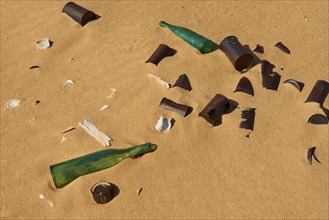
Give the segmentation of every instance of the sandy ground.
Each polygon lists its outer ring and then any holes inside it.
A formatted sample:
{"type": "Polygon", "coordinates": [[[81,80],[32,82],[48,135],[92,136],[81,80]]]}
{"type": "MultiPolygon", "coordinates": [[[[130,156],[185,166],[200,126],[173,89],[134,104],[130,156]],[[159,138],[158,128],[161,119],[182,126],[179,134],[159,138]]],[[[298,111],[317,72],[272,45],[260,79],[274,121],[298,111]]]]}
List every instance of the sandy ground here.
{"type": "MultiPolygon", "coordinates": [[[[266,1],[229,1],[221,2],[199,1],[194,2],[76,1],[81,5],[99,14],[101,18],[82,27],[61,11],[67,1],[1,1],[1,218],[58,219],[82,218],[87,219],[113,218],[122,219],[172,219],[176,218],[195,219],[277,218],[294,219],[328,219],[328,126],[317,126],[306,123],[311,114],[322,113],[316,103],[304,103],[317,79],[328,80],[328,2],[324,1],[266,1]],[[50,165],[100,150],[105,148],[77,124],[85,118],[113,139],[111,148],[124,148],[147,142],[158,144],[158,151],[136,160],[128,159],[112,168],[77,179],[63,189],[55,189],[49,170],[50,165]],[[243,75],[236,71],[223,53],[219,51],[203,55],[166,29],[159,26],[161,20],[177,25],[187,27],[218,43],[226,36],[236,35],[243,44],[261,44],[266,50],[259,57],[275,64],[282,78],[278,91],[267,90],[261,86],[260,64],[243,75]],[[215,128],[197,115],[217,92],[239,103],[239,108],[223,117],[223,124],[215,128]],[[91,196],[90,187],[98,181],[108,181],[117,185],[120,190],[119,195],[106,205],[96,205],[91,196]],[[173,84],[181,73],[187,73],[193,88],[191,93],[176,87],[168,90],[146,76],[151,72],[173,84]],[[163,97],[192,106],[194,111],[186,118],[158,106],[163,97]],[[177,50],[177,54],[161,61],[158,66],[145,62],[161,42],[177,50]],[[249,107],[256,108],[255,128],[248,139],[244,136],[249,132],[239,128],[241,111],[249,107]],[[177,122],[168,134],[157,133],[154,126],[161,114],[174,118],[177,122]],[[233,92],[242,75],[248,77],[253,84],[256,96],[233,92]],[[316,145],[316,155],[322,163],[314,163],[311,167],[306,160],[307,149],[316,145]],[[35,43],[48,36],[54,43],[50,49],[37,51],[35,43]],[[304,82],[305,86],[301,94],[292,86],[281,82],[290,78],[304,82]],[[22,103],[15,109],[6,110],[6,102],[12,98],[20,99],[22,103]],[[281,40],[293,52],[289,56],[273,46],[281,40]],[[45,200],[38,199],[41,192],[56,205],[51,208],[45,200]],[[78,128],[63,135],[57,133],[71,126],[78,128]],[[63,89],[63,83],[69,78],[76,83],[63,89]],[[117,94],[111,99],[106,97],[111,94],[111,88],[117,88],[117,94]],[[111,105],[106,111],[98,112],[105,103],[111,105]],[[40,69],[28,70],[31,65],[40,65],[40,69]],[[140,188],[144,189],[138,197],[137,192],[140,188]],[[61,144],[62,136],[67,139],[61,144]]],[[[328,107],[328,97],[324,105],[328,107]]]]}

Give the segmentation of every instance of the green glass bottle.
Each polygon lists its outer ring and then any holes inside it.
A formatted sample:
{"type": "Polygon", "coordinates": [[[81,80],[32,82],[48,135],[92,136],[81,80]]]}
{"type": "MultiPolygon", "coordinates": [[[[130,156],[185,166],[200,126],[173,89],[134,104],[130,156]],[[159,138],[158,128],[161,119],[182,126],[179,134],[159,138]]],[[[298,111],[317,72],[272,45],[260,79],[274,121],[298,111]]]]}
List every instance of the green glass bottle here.
{"type": "Polygon", "coordinates": [[[81,176],[96,172],[113,166],[127,158],[134,158],[142,156],[143,154],[155,151],[157,149],[157,145],[149,143],[144,144],[135,146],[130,148],[124,149],[107,149],[96,152],[83,156],[76,158],[50,166],[51,174],[56,187],[61,188],[65,186],[74,180],[81,176]]]}
{"type": "Polygon", "coordinates": [[[171,31],[188,43],[192,46],[199,50],[202,54],[204,54],[212,52],[214,49],[214,43],[210,40],[186,28],[172,25],[167,23],[163,21],[161,21],[160,24],[160,26],[169,28],[171,31]]]}

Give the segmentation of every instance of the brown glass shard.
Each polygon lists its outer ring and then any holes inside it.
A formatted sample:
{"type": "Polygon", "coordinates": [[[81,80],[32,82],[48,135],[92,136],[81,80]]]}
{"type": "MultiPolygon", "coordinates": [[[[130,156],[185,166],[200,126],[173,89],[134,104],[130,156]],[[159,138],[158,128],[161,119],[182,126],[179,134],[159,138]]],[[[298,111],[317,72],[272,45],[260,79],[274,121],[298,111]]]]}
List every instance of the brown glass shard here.
{"type": "Polygon", "coordinates": [[[178,78],[173,86],[174,87],[176,87],[177,86],[189,91],[193,90],[192,89],[190,82],[186,74],[183,74],[178,77],[180,78],[178,78]]]}
{"type": "Polygon", "coordinates": [[[296,88],[301,92],[304,86],[304,83],[300,82],[296,80],[290,79],[286,80],[282,83],[289,83],[295,87],[296,88]]]}
{"type": "Polygon", "coordinates": [[[253,131],[254,127],[255,113],[256,108],[249,108],[243,111],[242,112],[241,117],[245,120],[240,123],[240,128],[251,130],[253,131]]]}
{"type": "Polygon", "coordinates": [[[159,62],[166,57],[172,56],[176,54],[177,51],[175,49],[171,48],[168,46],[164,44],[160,44],[153,54],[151,56],[146,62],[146,63],[150,62],[156,65],[158,65],[159,62]]]}
{"type": "Polygon", "coordinates": [[[245,77],[242,77],[238,83],[236,88],[234,92],[240,91],[238,92],[244,92],[253,96],[254,96],[254,92],[253,87],[249,79],[245,77]]]}
{"type": "Polygon", "coordinates": [[[263,54],[264,52],[264,47],[258,44],[257,44],[256,48],[252,51],[263,54]]]}
{"type": "Polygon", "coordinates": [[[80,24],[82,26],[83,26],[92,20],[96,20],[98,16],[93,12],[84,8],[81,6],[73,2],[68,2],[64,7],[62,12],[66,13],[69,16],[74,20],[80,24]]]}
{"type": "Polygon", "coordinates": [[[206,120],[211,124],[214,126],[220,125],[222,122],[222,115],[228,111],[229,105],[229,101],[224,95],[220,94],[216,94],[214,97],[207,105],[199,114],[199,116],[203,117],[206,120]]]}
{"type": "Polygon", "coordinates": [[[91,191],[94,201],[99,204],[103,204],[107,203],[113,199],[113,195],[112,190],[113,192],[112,186],[110,183],[106,182],[101,182],[92,186],[91,191]]]}
{"type": "Polygon", "coordinates": [[[315,160],[319,163],[321,163],[317,158],[315,154],[315,151],[316,147],[311,147],[313,148],[309,148],[307,155],[307,159],[310,165],[312,165],[312,156],[313,156],[315,160]]]}
{"type": "Polygon", "coordinates": [[[185,117],[186,116],[190,114],[193,110],[193,108],[192,107],[177,103],[171,100],[164,97],[161,101],[160,104],[160,106],[168,110],[176,112],[180,114],[185,117]]]}
{"type": "Polygon", "coordinates": [[[278,43],[274,45],[282,51],[288,54],[292,53],[291,52],[282,42],[278,42],[278,43]]]}
{"type": "Polygon", "coordinates": [[[234,66],[236,70],[241,71],[248,69],[252,66],[253,62],[253,56],[249,53],[244,48],[239,41],[236,36],[229,36],[224,39],[220,43],[219,47],[225,54],[234,66]]]}
{"type": "Polygon", "coordinates": [[[326,81],[322,80],[318,80],[314,86],[310,94],[305,102],[316,102],[320,104],[321,105],[323,105],[323,103],[327,96],[329,92],[329,83],[326,81]]]}
{"type": "Polygon", "coordinates": [[[28,69],[33,69],[40,68],[40,66],[35,65],[37,66],[32,66],[28,69]]]}
{"type": "Polygon", "coordinates": [[[308,123],[315,124],[328,124],[328,122],[329,122],[327,117],[325,115],[319,114],[315,114],[313,115],[309,118],[308,123]]]}
{"type": "Polygon", "coordinates": [[[262,84],[266,89],[277,90],[280,82],[281,76],[277,73],[272,71],[275,66],[268,61],[263,59],[261,68],[262,80],[262,84]]]}

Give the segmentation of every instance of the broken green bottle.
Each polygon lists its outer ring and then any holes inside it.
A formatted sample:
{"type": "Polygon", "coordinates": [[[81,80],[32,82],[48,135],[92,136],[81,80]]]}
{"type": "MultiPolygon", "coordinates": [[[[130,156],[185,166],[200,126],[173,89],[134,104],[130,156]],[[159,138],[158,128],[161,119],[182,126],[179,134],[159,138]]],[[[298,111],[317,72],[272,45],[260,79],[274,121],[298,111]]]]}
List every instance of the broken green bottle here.
{"type": "Polygon", "coordinates": [[[155,151],[157,149],[157,145],[149,143],[144,144],[135,146],[130,148],[124,149],[107,149],[96,152],[76,158],[63,162],[50,166],[51,174],[56,187],[61,188],[65,186],[74,180],[81,176],[89,174],[109,168],[117,164],[123,160],[127,158],[136,158],[142,156],[143,154],[155,151]]]}
{"type": "Polygon", "coordinates": [[[172,25],[167,23],[163,21],[161,21],[159,26],[166,27],[172,31],[172,32],[197,49],[203,54],[209,53],[213,51],[214,49],[214,43],[210,40],[186,28],[172,25]]]}

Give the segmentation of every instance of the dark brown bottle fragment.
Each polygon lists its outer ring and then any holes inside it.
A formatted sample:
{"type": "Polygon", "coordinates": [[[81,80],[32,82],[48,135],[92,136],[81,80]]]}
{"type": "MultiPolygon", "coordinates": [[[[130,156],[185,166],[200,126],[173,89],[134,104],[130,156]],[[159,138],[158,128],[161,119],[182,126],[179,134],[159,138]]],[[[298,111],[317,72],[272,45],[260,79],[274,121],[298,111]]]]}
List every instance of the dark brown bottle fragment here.
{"type": "Polygon", "coordinates": [[[310,165],[312,165],[312,156],[313,156],[315,160],[319,163],[321,163],[317,158],[315,154],[315,151],[316,147],[311,147],[313,148],[309,148],[307,155],[307,159],[310,165]]]}
{"type": "Polygon", "coordinates": [[[36,66],[32,66],[28,69],[33,69],[40,68],[40,66],[34,65],[36,66]]]}
{"type": "Polygon", "coordinates": [[[255,115],[255,110],[257,109],[253,108],[249,108],[245,110],[243,110],[241,115],[242,119],[246,119],[244,120],[240,123],[240,128],[251,130],[253,131],[254,127],[255,115]]]}
{"type": "Polygon", "coordinates": [[[83,26],[87,23],[92,20],[95,20],[97,17],[95,13],[91,11],[86,9],[79,5],[73,2],[68,2],[64,7],[62,12],[66,13],[69,16],[74,20],[80,24],[82,26],[83,26]]]}
{"type": "Polygon", "coordinates": [[[295,87],[296,88],[301,92],[304,86],[304,83],[300,82],[296,80],[290,79],[286,80],[282,83],[289,83],[295,87]]]}
{"type": "Polygon", "coordinates": [[[177,103],[171,100],[164,97],[161,101],[160,104],[160,106],[168,110],[176,112],[180,114],[185,117],[193,111],[193,109],[192,107],[177,103]]]}
{"type": "Polygon", "coordinates": [[[262,84],[266,89],[277,90],[280,82],[281,76],[277,73],[272,71],[275,66],[268,61],[263,59],[261,68],[262,80],[262,84]]]}
{"type": "Polygon", "coordinates": [[[236,36],[229,36],[224,39],[220,43],[219,47],[225,54],[234,66],[236,70],[241,71],[243,71],[250,68],[253,63],[253,56],[249,53],[244,48],[239,41],[236,36]]]}
{"type": "Polygon", "coordinates": [[[174,87],[176,87],[177,86],[189,91],[193,90],[192,89],[190,82],[186,74],[183,74],[178,77],[180,78],[178,78],[173,86],[174,87]]]}
{"type": "Polygon", "coordinates": [[[264,52],[264,47],[258,44],[257,44],[256,48],[252,51],[263,54],[264,52]]]}
{"type": "Polygon", "coordinates": [[[150,62],[156,65],[158,65],[159,62],[166,57],[167,57],[175,55],[177,51],[164,44],[160,44],[158,47],[146,62],[146,63],[150,62]]]}
{"type": "Polygon", "coordinates": [[[326,81],[322,80],[318,80],[314,86],[310,94],[305,102],[316,102],[320,104],[321,105],[323,105],[323,103],[327,96],[329,92],[329,83],[326,81]]]}
{"type": "Polygon", "coordinates": [[[202,117],[214,126],[220,125],[222,122],[222,115],[228,110],[229,106],[229,102],[227,98],[224,95],[220,94],[216,94],[213,98],[207,105],[199,114],[200,117],[202,117]]]}
{"type": "Polygon", "coordinates": [[[279,42],[276,44],[274,45],[282,51],[288,54],[290,54],[291,53],[289,49],[281,42],[279,42]]]}
{"type": "Polygon", "coordinates": [[[94,201],[99,204],[103,204],[107,203],[112,200],[112,188],[110,183],[106,182],[99,182],[101,183],[96,183],[96,184],[92,186],[91,191],[94,201]]]}
{"type": "Polygon", "coordinates": [[[242,77],[238,83],[234,92],[240,91],[238,92],[244,92],[253,96],[254,96],[254,92],[253,87],[249,79],[245,77],[242,77]]]}
{"type": "Polygon", "coordinates": [[[309,118],[308,123],[315,124],[328,124],[328,122],[329,122],[327,117],[325,115],[319,114],[315,114],[313,115],[309,118]]]}

